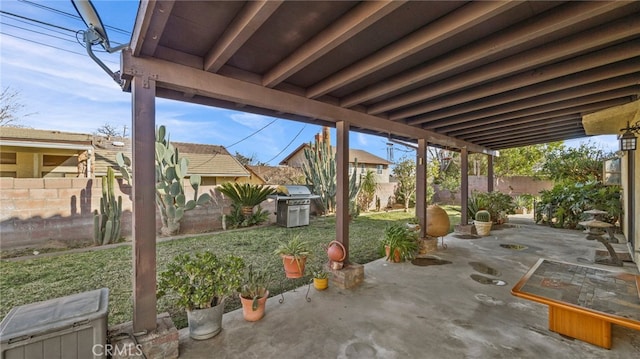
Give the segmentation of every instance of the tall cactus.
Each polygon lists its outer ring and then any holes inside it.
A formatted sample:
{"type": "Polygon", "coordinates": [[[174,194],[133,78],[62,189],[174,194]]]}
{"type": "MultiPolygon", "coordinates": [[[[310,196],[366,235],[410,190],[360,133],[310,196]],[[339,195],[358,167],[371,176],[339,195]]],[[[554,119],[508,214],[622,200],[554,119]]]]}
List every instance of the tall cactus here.
{"type": "Polygon", "coordinates": [[[100,200],[100,212],[94,209],[94,242],[98,245],[105,245],[117,241],[120,237],[122,206],[122,197],[119,195],[116,201],[114,185],[115,183],[115,175],[113,170],[110,166],[107,170],[107,176],[102,178],[102,197],[100,200]]]}
{"type": "MultiPolygon", "coordinates": [[[[184,189],[184,182],[188,169],[188,159],[180,158],[178,149],[174,147],[166,136],[166,126],[159,126],[156,131],[155,154],[156,186],[156,203],[159,209],[162,223],[161,234],[166,235],[173,235],[178,233],[180,229],[180,221],[183,217],[185,212],[193,209],[198,205],[202,205],[212,200],[208,193],[204,193],[198,196],[198,192],[201,181],[200,175],[191,175],[189,179],[190,184],[194,191],[194,198],[187,201],[184,189]]],[[[125,179],[131,179],[132,175],[130,171],[131,160],[121,153],[117,154],[116,159],[125,179]]]]}
{"type": "MultiPolygon", "coordinates": [[[[325,213],[330,213],[335,212],[337,184],[336,168],[337,168],[334,154],[326,142],[316,142],[314,145],[304,149],[305,161],[302,168],[305,176],[306,184],[311,186],[313,193],[319,195],[325,213]]],[[[354,202],[360,188],[360,184],[357,180],[357,159],[354,169],[354,171],[349,180],[349,203],[354,202]]]]}

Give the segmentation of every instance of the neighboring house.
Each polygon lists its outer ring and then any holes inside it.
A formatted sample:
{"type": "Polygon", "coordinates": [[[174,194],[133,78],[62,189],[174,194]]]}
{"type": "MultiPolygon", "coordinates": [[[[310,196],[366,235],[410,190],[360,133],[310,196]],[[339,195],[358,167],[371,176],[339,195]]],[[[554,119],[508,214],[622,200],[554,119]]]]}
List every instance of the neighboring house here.
{"type": "Polygon", "coordinates": [[[301,168],[285,166],[248,166],[252,171],[264,179],[265,183],[271,185],[305,184],[305,179],[304,174],[301,168]]]}
{"type": "MultiPolygon", "coordinates": [[[[349,174],[353,173],[353,167],[357,160],[357,174],[364,174],[370,169],[376,176],[377,183],[389,183],[390,168],[391,162],[363,150],[357,149],[349,149],[349,174]]],[[[302,165],[306,160],[304,156],[304,148],[311,148],[311,144],[305,143],[297,148],[279,163],[282,165],[286,165],[297,168],[302,168],[302,165]]],[[[336,150],[335,146],[331,146],[331,149],[335,155],[336,150]]]]}
{"type": "MultiPolygon", "coordinates": [[[[0,177],[29,178],[58,177],[98,177],[106,175],[108,167],[118,168],[115,158],[118,152],[122,152],[131,158],[131,145],[129,139],[120,137],[110,138],[88,134],[69,133],[54,131],[4,127],[0,133],[0,150],[2,157],[0,177]]],[[[189,160],[189,174],[199,174],[202,178],[202,185],[215,185],[227,182],[253,183],[262,184],[264,180],[243,166],[223,146],[172,142],[182,156],[189,160]]]]}
{"type": "Polygon", "coordinates": [[[93,135],[84,134],[10,127],[1,127],[0,132],[0,150],[1,158],[0,177],[27,178],[74,177],[92,177],[91,166],[91,160],[93,152],[93,135]]]}

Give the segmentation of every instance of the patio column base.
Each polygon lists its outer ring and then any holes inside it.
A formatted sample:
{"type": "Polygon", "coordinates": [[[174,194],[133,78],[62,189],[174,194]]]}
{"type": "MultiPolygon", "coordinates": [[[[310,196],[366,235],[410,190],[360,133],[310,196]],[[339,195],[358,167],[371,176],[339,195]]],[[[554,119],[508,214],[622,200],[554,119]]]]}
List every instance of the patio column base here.
{"type": "Polygon", "coordinates": [[[178,358],[179,334],[168,313],[158,314],[156,330],[147,334],[132,336],[133,322],[128,322],[114,326],[109,329],[109,339],[110,339],[112,359],[135,358],[141,358],[143,352],[147,359],[173,359],[178,358]]]}
{"type": "Polygon", "coordinates": [[[361,284],[364,280],[364,266],[356,263],[352,263],[340,270],[329,269],[332,274],[330,277],[330,285],[333,286],[334,285],[342,289],[348,289],[356,287],[361,284]]]}

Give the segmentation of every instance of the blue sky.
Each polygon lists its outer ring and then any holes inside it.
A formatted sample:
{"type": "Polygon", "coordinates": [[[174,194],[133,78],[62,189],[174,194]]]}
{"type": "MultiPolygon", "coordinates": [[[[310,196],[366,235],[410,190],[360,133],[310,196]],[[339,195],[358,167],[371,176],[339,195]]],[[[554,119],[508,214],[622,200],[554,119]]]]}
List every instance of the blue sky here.
{"type": "MultiPolygon", "coordinates": [[[[83,45],[76,42],[76,34],[68,30],[84,30],[86,25],[76,15],[75,9],[69,0],[48,1],[26,0],[1,0],[0,5],[0,79],[1,88],[9,87],[20,92],[19,102],[25,106],[23,113],[31,115],[22,118],[21,123],[32,128],[91,133],[107,122],[120,130],[131,125],[131,94],[122,92],[115,82],[95,63],[87,55],[83,45]],[[37,24],[25,18],[41,21],[37,24]]],[[[258,115],[157,99],[156,123],[166,125],[173,141],[226,145],[231,153],[237,151],[247,156],[254,156],[257,160],[275,165],[299,145],[313,140],[313,136],[322,129],[318,126],[258,115]],[[273,121],[274,122],[248,139],[229,147],[273,121]]],[[[106,28],[112,45],[129,42],[139,1],[93,1],[104,24],[113,28],[106,28]]],[[[364,149],[386,159],[386,138],[353,133],[350,137],[350,147],[364,149]]],[[[606,150],[618,150],[615,136],[597,136],[589,140],[606,150]]],[[[119,67],[119,54],[100,53],[99,57],[115,72],[119,67]]],[[[396,160],[406,154],[402,146],[396,145],[396,160]]],[[[588,139],[567,141],[567,145],[576,145],[588,139]]]]}

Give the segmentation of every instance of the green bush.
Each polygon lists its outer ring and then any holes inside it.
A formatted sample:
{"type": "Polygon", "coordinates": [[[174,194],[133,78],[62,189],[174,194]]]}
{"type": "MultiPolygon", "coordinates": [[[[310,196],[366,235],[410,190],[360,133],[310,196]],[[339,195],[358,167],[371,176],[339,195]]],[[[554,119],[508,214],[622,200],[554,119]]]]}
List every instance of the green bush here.
{"type": "Polygon", "coordinates": [[[231,212],[225,216],[226,224],[227,228],[236,228],[247,227],[260,224],[268,220],[269,215],[269,211],[263,209],[258,204],[257,210],[250,215],[245,215],[242,211],[242,207],[236,204],[231,204],[231,212]]]}
{"type": "Polygon", "coordinates": [[[536,223],[545,223],[556,227],[567,228],[576,228],[579,222],[584,220],[583,212],[593,209],[597,209],[609,212],[609,215],[606,219],[608,223],[616,223],[622,212],[620,193],[621,188],[618,186],[606,186],[597,180],[577,183],[563,183],[557,184],[550,190],[542,191],[540,200],[536,205],[536,223]]]}
{"type": "Polygon", "coordinates": [[[508,214],[514,214],[517,207],[515,201],[510,195],[499,192],[495,192],[483,193],[474,191],[469,198],[467,209],[469,218],[476,218],[476,213],[480,210],[485,210],[489,212],[493,222],[498,222],[504,220],[508,214]]]}

